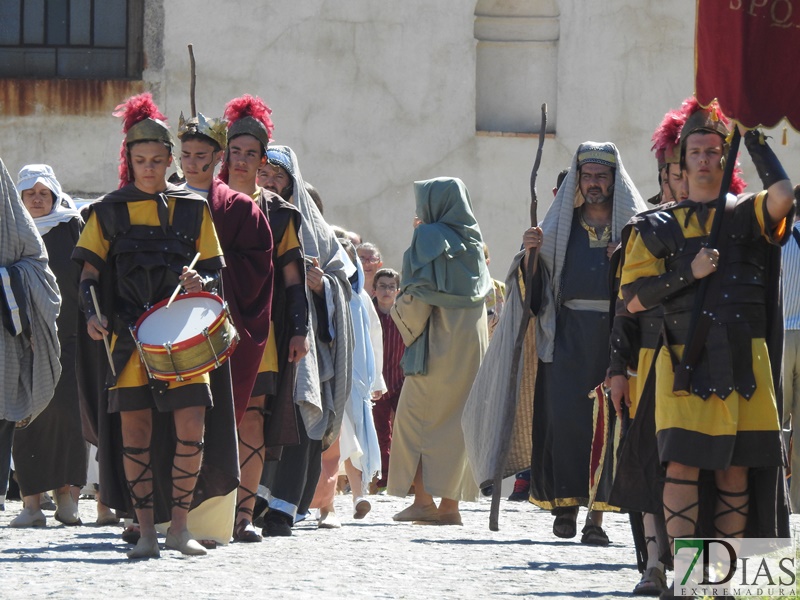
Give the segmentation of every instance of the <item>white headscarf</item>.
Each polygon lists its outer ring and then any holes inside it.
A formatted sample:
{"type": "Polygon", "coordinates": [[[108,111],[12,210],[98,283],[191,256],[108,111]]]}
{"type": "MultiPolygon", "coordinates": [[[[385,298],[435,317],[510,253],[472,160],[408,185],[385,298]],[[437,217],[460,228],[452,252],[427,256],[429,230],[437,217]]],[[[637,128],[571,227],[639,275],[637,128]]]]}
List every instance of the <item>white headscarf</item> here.
{"type": "Polygon", "coordinates": [[[40,235],[44,236],[54,227],[59,224],[81,216],[70,196],[63,191],[61,185],[56,178],[51,166],[44,164],[31,164],[23,167],[18,174],[16,188],[21,196],[24,190],[33,188],[36,183],[43,183],[54,195],[54,201],[50,213],[40,217],[34,218],[34,222],[40,235]]]}

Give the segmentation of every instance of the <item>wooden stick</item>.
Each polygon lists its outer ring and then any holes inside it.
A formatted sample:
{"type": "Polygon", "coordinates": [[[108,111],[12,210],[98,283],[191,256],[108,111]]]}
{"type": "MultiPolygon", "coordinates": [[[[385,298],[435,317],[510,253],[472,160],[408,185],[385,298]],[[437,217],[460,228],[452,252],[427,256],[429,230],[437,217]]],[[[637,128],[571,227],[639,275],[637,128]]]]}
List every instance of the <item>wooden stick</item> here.
{"type": "MultiPolygon", "coordinates": [[[[109,343],[107,336],[103,333],[103,340],[109,363],[113,376],[116,377],[116,373],[113,361],[109,343]]],[[[90,291],[92,299],[98,320],[102,323],[102,316],[94,287],[90,287],[90,291]]]]}
{"type": "MultiPolygon", "coordinates": [[[[538,265],[539,248],[537,247],[532,256],[529,254],[525,270],[526,289],[523,314],[517,332],[509,377],[508,399],[505,405],[501,423],[500,443],[493,481],[493,489],[490,507],[489,526],[491,531],[499,531],[499,509],[502,483],[506,461],[509,453],[516,414],[518,399],[518,377],[523,359],[523,346],[531,315],[530,310],[533,286],[532,281],[538,265]]],[[[530,178],[530,190],[531,194],[530,211],[531,227],[537,227],[537,212],[538,200],[536,188],[536,180],[541,160],[543,144],[546,137],[547,105],[542,103],[538,147],[530,178]]]]}
{"type": "Polygon", "coordinates": [[[192,118],[197,116],[195,99],[196,81],[196,67],[192,44],[188,44],[188,48],[190,59],[190,105],[192,118]]]}
{"type": "MultiPolygon", "coordinates": [[[[179,284],[175,289],[168,301],[166,308],[169,308],[172,303],[180,291],[182,284],[179,284]]],[[[190,264],[188,266],[188,270],[192,270],[199,259],[201,254],[200,252],[197,252],[190,264]]]]}

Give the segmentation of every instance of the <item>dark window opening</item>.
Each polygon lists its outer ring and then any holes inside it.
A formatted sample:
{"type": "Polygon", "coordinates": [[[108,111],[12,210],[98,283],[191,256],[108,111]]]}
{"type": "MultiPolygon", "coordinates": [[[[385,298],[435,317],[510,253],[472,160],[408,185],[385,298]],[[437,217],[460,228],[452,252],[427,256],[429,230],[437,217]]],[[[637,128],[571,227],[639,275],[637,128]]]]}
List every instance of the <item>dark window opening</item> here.
{"type": "Polygon", "coordinates": [[[0,78],[56,79],[141,79],[143,67],[143,54],[142,45],[144,0],[0,0],[0,78]]]}

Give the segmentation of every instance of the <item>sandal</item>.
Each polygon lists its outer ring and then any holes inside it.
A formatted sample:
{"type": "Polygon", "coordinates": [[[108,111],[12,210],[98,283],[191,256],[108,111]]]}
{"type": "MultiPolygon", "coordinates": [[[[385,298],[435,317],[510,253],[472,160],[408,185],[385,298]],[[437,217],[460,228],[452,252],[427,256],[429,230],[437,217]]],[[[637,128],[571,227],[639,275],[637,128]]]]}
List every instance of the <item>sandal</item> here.
{"type": "Polygon", "coordinates": [[[237,542],[250,543],[257,543],[262,541],[262,537],[255,529],[253,525],[249,520],[243,518],[235,527],[233,533],[233,540],[237,542]]]}
{"type": "Polygon", "coordinates": [[[140,532],[138,524],[131,524],[126,527],[121,535],[123,541],[129,544],[137,544],[140,538],[140,532]]]}
{"type": "Polygon", "coordinates": [[[666,577],[662,569],[658,567],[650,567],[644,573],[639,583],[637,583],[632,592],[634,595],[659,596],[667,590],[666,577]]]}
{"type": "Polygon", "coordinates": [[[577,533],[577,521],[578,511],[576,507],[575,509],[567,509],[557,514],[553,524],[552,530],[554,535],[560,538],[569,539],[574,538],[577,533]]]}
{"type": "Polygon", "coordinates": [[[593,524],[586,524],[582,531],[581,544],[606,547],[610,544],[609,538],[601,527],[593,524]]]}

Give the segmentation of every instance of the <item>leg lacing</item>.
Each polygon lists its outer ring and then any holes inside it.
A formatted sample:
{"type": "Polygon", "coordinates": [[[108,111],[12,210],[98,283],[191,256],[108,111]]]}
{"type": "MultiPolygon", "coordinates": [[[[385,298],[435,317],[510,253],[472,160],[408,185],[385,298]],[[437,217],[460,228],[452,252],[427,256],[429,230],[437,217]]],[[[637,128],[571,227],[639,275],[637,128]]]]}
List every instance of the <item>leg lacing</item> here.
{"type": "MultiPolygon", "coordinates": [[[[262,435],[260,446],[254,446],[245,441],[240,435],[239,439],[240,449],[240,471],[243,471],[250,461],[256,459],[260,462],[261,468],[263,470],[265,459],[265,453],[266,445],[262,435]],[[241,461],[242,451],[242,446],[246,448],[248,452],[245,458],[241,461]]],[[[252,490],[242,485],[240,480],[237,497],[237,514],[240,513],[247,515],[252,519],[253,515],[253,509],[250,505],[255,499],[257,495],[257,491],[252,490]]],[[[246,408],[246,412],[258,412],[262,419],[262,425],[267,412],[265,408],[256,406],[246,408]]]]}
{"type": "Polygon", "coordinates": [[[125,470],[128,489],[132,500],[134,509],[152,509],[154,505],[152,484],[153,480],[150,457],[150,451],[149,447],[138,447],[122,446],[123,459],[130,461],[133,465],[128,464],[125,470]],[[134,468],[133,464],[141,467],[141,470],[137,476],[131,477],[129,471],[134,468]],[[140,459],[136,457],[145,454],[148,456],[144,459],[140,459]],[[140,488],[141,493],[137,493],[137,488],[140,488]]]}
{"type": "Polygon", "coordinates": [[[739,492],[726,491],[717,487],[717,496],[718,502],[715,517],[715,529],[719,537],[723,537],[730,538],[743,536],[746,526],[747,517],[749,513],[749,488],[739,492]],[[737,521],[741,526],[741,529],[731,532],[726,531],[721,528],[721,521],[726,521],[728,525],[736,526],[737,521]],[[726,498],[732,499],[739,498],[744,498],[744,502],[740,504],[735,505],[733,500],[729,502],[726,498]]]}
{"type": "MultiPolygon", "coordinates": [[[[682,525],[690,524],[690,530],[688,536],[694,535],[697,524],[697,518],[696,514],[699,507],[699,503],[696,490],[695,490],[692,497],[694,501],[687,504],[680,508],[674,508],[668,505],[665,492],[663,505],[665,512],[665,524],[670,540],[670,544],[676,537],[688,537],[682,531],[681,521],[686,522],[682,525]],[[671,524],[672,520],[678,520],[678,522],[671,524]],[[677,528],[681,533],[675,535],[677,528]],[[690,511],[693,511],[693,517],[690,511]]],[[[669,484],[698,488],[698,481],[671,478],[667,477],[664,481],[669,484]]]]}
{"type": "Polygon", "coordinates": [[[174,456],[172,476],[173,492],[172,505],[186,510],[190,508],[192,497],[194,493],[197,479],[200,473],[199,465],[196,471],[190,471],[181,467],[177,463],[179,459],[190,459],[202,454],[204,446],[204,441],[188,441],[177,439],[177,444],[194,449],[189,452],[185,453],[178,452],[177,448],[174,456]],[[180,481],[190,485],[183,487],[176,482],[180,481]]]}

